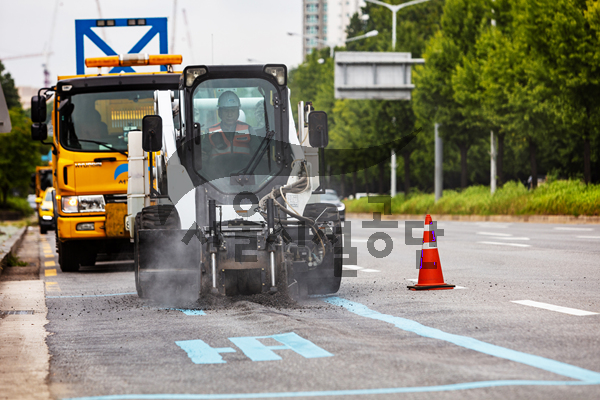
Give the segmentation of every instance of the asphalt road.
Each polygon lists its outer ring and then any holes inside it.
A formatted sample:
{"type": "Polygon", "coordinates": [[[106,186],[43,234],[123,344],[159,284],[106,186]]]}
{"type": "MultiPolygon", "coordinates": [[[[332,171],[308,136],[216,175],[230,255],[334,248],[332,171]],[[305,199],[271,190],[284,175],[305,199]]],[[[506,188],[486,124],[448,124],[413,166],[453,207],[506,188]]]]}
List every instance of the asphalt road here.
{"type": "MultiPolygon", "coordinates": [[[[133,273],[128,262],[101,262],[78,273],[62,273],[58,267],[52,232],[41,239],[40,254],[48,310],[47,341],[51,355],[49,385],[55,398],[132,399],[308,398],[437,399],[600,399],[600,226],[501,223],[439,222],[445,234],[437,237],[445,281],[457,285],[457,289],[417,292],[406,290],[418,277],[415,252],[420,246],[405,245],[404,221],[399,222],[398,228],[361,228],[361,221],[352,221],[351,244],[357,247],[357,259],[345,268],[358,276],[345,278],[336,296],[311,298],[295,307],[272,307],[250,301],[236,301],[192,313],[139,299],[135,293],[133,273]],[[378,260],[367,251],[367,239],[374,232],[388,232],[394,243],[390,255],[378,260]],[[514,303],[526,300],[538,303],[514,303]]],[[[382,251],[384,242],[378,240],[374,249],[382,251]]],[[[412,236],[421,237],[423,231],[415,230],[412,236]]]]}

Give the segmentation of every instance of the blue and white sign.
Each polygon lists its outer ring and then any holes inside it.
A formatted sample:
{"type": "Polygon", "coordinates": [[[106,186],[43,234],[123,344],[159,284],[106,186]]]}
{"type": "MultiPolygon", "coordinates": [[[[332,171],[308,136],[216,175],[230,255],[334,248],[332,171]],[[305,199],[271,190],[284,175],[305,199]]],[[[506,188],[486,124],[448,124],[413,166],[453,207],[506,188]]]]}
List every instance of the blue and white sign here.
{"type": "MultiPolygon", "coordinates": [[[[136,43],[129,49],[116,49],[121,53],[135,54],[140,53],[149,44],[152,39],[158,35],[159,43],[159,50],[160,54],[168,54],[167,18],[119,18],[117,19],[97,19],[75,20],[76,38],[76,58],[77,74],[85,74],[85,49],[84,42],[86,37],[101,51],[107,56],[113,56],[119,54],[101,38],[98,35],[92,28],[108,29],[116,27],[142,27],[146,26],[150,27],[136,43]]],[[[110,73],[131,72],[136,72],[130,67],[115,67],[110,70],[110,73]]],[[[162,72],[167,70],[165,66],[161,66],[162,72]]]]}

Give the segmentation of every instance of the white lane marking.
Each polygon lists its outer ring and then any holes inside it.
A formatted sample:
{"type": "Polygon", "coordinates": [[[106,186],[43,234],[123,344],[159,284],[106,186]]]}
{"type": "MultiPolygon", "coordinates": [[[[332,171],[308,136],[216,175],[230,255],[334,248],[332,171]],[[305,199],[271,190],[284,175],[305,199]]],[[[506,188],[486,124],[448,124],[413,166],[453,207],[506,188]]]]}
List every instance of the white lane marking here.
{"type": "Polygon", "coordinates": [[[554,227],[555,230],[574,231],[593,231],[593,228],[584,228],[566,227],[554,227]]]}
{"type": "Polygon", "coordinates": [[[600,239],[600,236],[576,236],[577,238],[590,239],[600,239]]]}
{"type": "Polygon", "coordinates": [[[362,267],[355,265],[343,265],[343,269],[348,270],[355,270],[363,272],[373,273],[374,272],[381,272],[380,270],[372,269],[366,269],[362,267]]]}
{"type": "Polygon", "coordinates": [[[531,239],[527,237],[495,237],[492,239],[507,240],[518,240],[527,241],[531,239]]]}
{"type": "Polygon", "coordinates": [[[502,229],[509,228],[511,224],[506,224],[491,222],[481,222],[475,224],[483,228],[497,228],[502,229]]]}
{"type": "Polygon", "coordinates": [[[501,236],[508,237],[512,236],[511,234],[501,233],[483,232],[475,232],[480,235],[497,236],[501,236]]]}
{"type": "MultiPolygon", "coordinates": [[[[418,281],[418,279],[408,279],[408,278],[405,280],[417,283],[418,281]]],[[[454,289],[467,289],[467,287],[457,286],[456,285],[454,289]]]]}
{"type": "Polygon", "coordinates": [[[597,315],[599,313],[592,312],[571,308],[554,305],[545,303],[528,300],[520,300],[516,301],[511,301],[511,302],[523,305],[540,308],[553,311],[579,316],[597,315]]]}
{"type": "Polygon", "coordinates": [[[368,239],[351,239],[350,242],[353,243],[367,243],[368,241],[368,239]]]}
{"type": "Polygon", "coordinates": [[[476,243],[480,243],[482,244],[501,245],[518,247],[531,247],[531,245],[515,243],[510,243],[494,242],[480,241],[476,243]]]}

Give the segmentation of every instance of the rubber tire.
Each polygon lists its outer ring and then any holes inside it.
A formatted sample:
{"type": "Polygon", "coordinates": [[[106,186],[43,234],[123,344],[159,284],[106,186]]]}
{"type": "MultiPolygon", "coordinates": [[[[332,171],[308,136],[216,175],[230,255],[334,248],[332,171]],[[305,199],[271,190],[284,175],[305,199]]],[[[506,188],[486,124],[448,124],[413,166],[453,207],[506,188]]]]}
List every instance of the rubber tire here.
{"type": "Polygon", "coordinates": [[[40,225],[40,234],[47,234],[48,230],[48,228],[42,225],[40,225]]]}
{"type": "Polygon", "coordinates": [[[139,238],[138,229],[180,229],[180,220],[177,211],[173,205],[156,205],[143,208],[135,217],[134,236],[134,273],[136,290],[140,298],[147,298],[148,295],[142,286],[139,279],[139,272],[140,268],[139,261],[139,238]]]}
{"type": "Polygon", "coordinates": [[[134,236],[134,268],[135,284],[137,293],[140,298],[145,298],[143,289],[139,281],[139,238],[138,229],[141,225],[142,212],[141,212],[136,215],[135,219],[134,236]]]}
{"type": "Polygon", "coordinates": [[[58,239],[57,243],[59,264],[62,272],[78,272],[80,267],[79,259],[80,255],[77,246],[78,243],[74,242],[61,242],[58,239]]]}
{"type": "Polygon", "coordinates": [[[173,205],[156,205],[143,208],[141,212],[141,218],[140,223],[141,229],[180,229],[180,220],[177,211],[173,205]]]}

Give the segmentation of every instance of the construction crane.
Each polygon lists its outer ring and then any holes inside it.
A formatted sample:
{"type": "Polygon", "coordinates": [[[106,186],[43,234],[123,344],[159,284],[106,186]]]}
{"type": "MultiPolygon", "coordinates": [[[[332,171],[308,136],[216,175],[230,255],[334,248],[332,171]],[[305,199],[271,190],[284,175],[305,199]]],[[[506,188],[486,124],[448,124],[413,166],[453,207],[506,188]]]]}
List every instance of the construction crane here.
{"type": "Polygon", "coordinates": [[[193,50],[192,37],[190,33],[190,31],[187,19],[186,10],[182,9],[183,16],[186,29],[187,39],[190,51],[191,57],[191,62],[193,63],[195,59],[193,50]]]}
{"type": "Polygon", "coordinates": [[[52,20],[49,39],[46,43],[44,47],[43,55],[45,60],[43,65],[44,71],[43,69],[44,75],[44,87],[50,87],[51,83],[50,78],[49,65],[50,55],[53,54],[51,49],[52,49],[53,38],[56,24],[56,20],[58,9],[60,4],[59,0],[56,0],[55,3],[52,20]]]}

